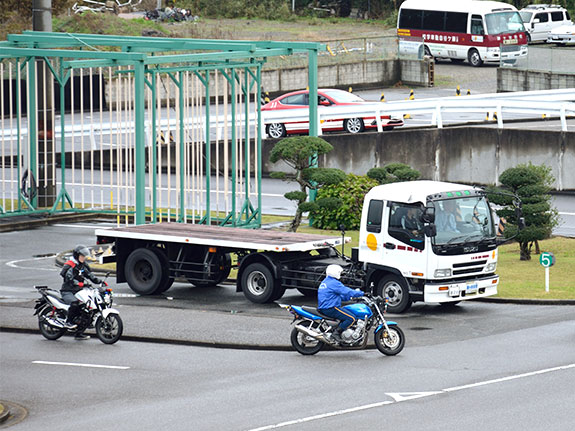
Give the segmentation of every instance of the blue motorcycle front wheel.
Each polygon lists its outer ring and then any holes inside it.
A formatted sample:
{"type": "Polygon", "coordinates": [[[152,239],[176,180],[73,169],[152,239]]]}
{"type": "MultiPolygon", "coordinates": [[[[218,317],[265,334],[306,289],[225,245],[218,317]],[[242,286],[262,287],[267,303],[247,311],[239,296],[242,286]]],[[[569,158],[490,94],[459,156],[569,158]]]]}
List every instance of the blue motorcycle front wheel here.
{"type": "Polygon", "coordinates": [[[323,347],[324,343],[298,331],[298,330],[294,328],[291,333],[291,343],[296,351],[303,355],[313,355],[319,352],[323,347]]]}
{"type": "Polygon", "coordinates": [[[405,342],[405,337],[403,331],[399,327],[394,325],[395,326],[389,326],[389,330],[386,330],[385,327],[378,331],[374,334],[375,338],[375,343],[378,350],[382,353],[388,356],[392,356],[398,354],[403,350],[405,342]]]}

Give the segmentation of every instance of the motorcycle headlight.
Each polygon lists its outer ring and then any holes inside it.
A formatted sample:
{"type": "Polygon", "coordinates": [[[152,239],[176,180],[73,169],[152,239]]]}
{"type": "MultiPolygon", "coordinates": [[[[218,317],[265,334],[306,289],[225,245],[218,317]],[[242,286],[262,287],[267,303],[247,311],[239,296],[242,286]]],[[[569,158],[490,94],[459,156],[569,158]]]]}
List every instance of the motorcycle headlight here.
{"type": "Polygon", "coordinates": [[[440,278],[451,277],[452,274],[451,269],[447,268],[443,268],[445,269],[436,269],[434,272],[434,278],[440,278]]]}

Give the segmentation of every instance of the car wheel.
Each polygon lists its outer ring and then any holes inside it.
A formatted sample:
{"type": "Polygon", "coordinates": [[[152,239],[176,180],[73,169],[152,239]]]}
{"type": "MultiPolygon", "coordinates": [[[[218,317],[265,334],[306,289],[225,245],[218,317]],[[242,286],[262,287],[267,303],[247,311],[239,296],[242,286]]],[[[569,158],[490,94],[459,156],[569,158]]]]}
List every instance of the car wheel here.
{"type": "Polygon", "coordinates": [[[364,129],[364,123],[362,119],[360,118],[352,118],[350,119],[346,119],[344,122],[344,129],[348,132],[354,134],[362,132],[364,129]]]}
{"type": "Polygon", "coordinates": [[[471,65],[475,67],[480,67],[483,63],[483,61],[479,53],[476,49],[471,49],[468,54],[468,60],[471,65]]]}
{"type": "Polygon", "coordinates": [[[273,124],[269,124],[266,128],[266,132],[269,137],[275,139],[281,138],[286,136],[287,135],[285,126],[281,123],[271,123],[273,124]]]}

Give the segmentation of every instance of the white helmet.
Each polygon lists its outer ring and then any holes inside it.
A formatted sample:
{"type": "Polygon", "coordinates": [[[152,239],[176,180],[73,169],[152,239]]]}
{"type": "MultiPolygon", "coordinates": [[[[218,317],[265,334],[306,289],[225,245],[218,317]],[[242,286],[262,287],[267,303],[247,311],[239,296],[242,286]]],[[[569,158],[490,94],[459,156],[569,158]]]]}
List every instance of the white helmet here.
{"type": "Polygon", "coordinates": [[[340,279],[341,273],[343,272],[343,268],[339,265],[333,264],[326,267],[326,275],[336,279],[340,279]]]}

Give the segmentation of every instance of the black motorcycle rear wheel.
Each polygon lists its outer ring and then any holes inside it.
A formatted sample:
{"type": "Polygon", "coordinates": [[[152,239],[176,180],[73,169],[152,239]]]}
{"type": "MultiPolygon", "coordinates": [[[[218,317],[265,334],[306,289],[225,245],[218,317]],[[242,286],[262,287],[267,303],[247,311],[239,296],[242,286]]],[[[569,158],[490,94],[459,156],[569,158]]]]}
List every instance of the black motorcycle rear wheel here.
{"type": "Polygon", "coordinates": [[[392,325],[394,326],[389,326],[389,332],[384,327],[379,331],[375,333],[375,343],[378,350],[382,353],[388,356],[392,356],[396,355],[402,351],[404,347],[405,341],[405,337],[403,332],[398,326],[392,325]]]}
{"type": "Polygon", "coordinates": [[[121,317],[117,314],[109,314],[105,319],[101,316],[97,319],[95,327],[97,336],[103,343],[108,344],[113,344],[119,340],[123,332],[123,323],[121,317]]]}
{"type": "Polygon", "coordinates": [[[39,329],[41,333],[46,339],[51,340],[57,340],[65,334],[66,330],[65,328],[60,328],[50,325],[47,319],[53,312],[52,307],[46,305],[38,314],[38,319],[39,329]]]}
{"type": "Polygon", "coordinates": [[[313,355],[319,352],[323,347],[324,343],[298,331],[298,330],[294,328],[291,333],[291,343],[296,351],[303,355],[313,355]]]}

